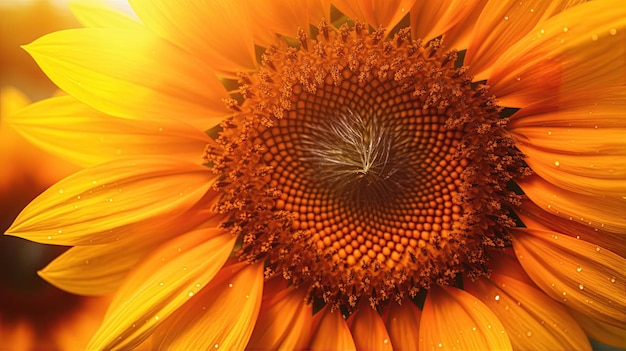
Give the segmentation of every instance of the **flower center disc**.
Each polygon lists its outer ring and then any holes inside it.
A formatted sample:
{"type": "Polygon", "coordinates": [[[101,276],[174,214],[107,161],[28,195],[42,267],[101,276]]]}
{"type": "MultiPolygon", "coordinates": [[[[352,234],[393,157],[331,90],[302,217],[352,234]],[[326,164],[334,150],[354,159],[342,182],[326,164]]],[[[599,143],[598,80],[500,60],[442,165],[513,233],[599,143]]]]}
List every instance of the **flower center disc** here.
{"type": "Polygon", "coordinates": [[[399,300],[431,285],[451,283],[459,271],[483,272],[484,248],[505,246],[507,240],[503,230],[509,221],[501,206],[510,196],[504,186],[520,166],[521,158],[504,132],[498,108],[484,89],[472,89],[463,69],[453,68],[457,53],[440,53],[437,40],[424,47],[409,38],[408,30],[400,31],[392,40],[384,40],[383,30],[370,33],[360,24],[333,32],[323,23],[316,42],[299,33],[300,47],[269,47],[263,57],[263,69],[255,76],[242,75],[240,83],[245,100],[236,115],[225,123],[217,145],[209,149],[207,158],[223,177],[218,186],[223,195],[217,210],[232,215],[226,226],[243,239],[237,255],[248,261],[266,260],[268,278],[278,273],[295,285],[309,285],[310,295],[336,305],[354,306],[358,299],[367,298],[373,306],[392,297],[399,300]]]}

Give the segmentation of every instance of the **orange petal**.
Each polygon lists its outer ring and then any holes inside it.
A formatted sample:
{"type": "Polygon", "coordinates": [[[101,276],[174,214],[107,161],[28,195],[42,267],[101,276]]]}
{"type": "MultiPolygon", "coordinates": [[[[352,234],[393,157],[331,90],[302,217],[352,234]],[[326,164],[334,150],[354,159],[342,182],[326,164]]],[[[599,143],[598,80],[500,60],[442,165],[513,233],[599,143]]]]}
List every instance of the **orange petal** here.
{"type": "Polygon", "coordinates": [[[608,0],[587,2],[564,11],[542,23],[506,51],[495,63],[488,83],[491,87],[491,93],[495,94],[503,105],[514,107],[522,107],[551,95],[564,95],[604,87],[621,86],[626,80],[626,60],[623,59],[626,49],[623,44],[626,40],[626,9],[620,0],[608,0]]]}
{"type": "MultiPolygon", "coordinates": [[[[83,26],[88,27],[119,28],[134,29],[136,30],[142,27],[141,23],[135,18],[129,15],[129,11],[123,12],[121,8],[114,7],[112,3],[101,0],[92,0],[84,1],[70,1],[69,4],[72,13],[83,26]]],[[[120,5],[118,1],[115,5],[120,5]]]]}
{"type": "Polygon", "coordinates": [[[130,119],[166,119],[178,118],[202,130],[206,130],[217,124],[229,111],[221,100],[229,97],[225,89],[206,62],[190,55],[146,31],[105,28],[84,28],[55,32],[38,39],[25,47],[41,68],[56,85],[79,100],[107,114],[130,119]]]}
{"type": "Polygon", "coordinates": [[[612,248],[610,250],[626,258],[626,243],[623,234],[609,232],[567,219],[559,217],[545,211],[532,202],[527,199],[522,199],[521,205],[516,209],[516,213],[527,228],[558,232],[603,247],[612,248]]]}
{"type": "Polygon", "coordinates": [[[487,306],[472,295],[456,288],[445,286],[432,286],[428,293],[422,313],[420,323],[419,336],[420,350],[512,350],[511,344],[502,324],[495,314],[487,306]]]}
{"type": "Polygon", "coordinates": [[[626,259],[605,248],[596,245],[588,242],[555,232],[527,228],[511,230],[515,252],[524,269],[537,285],[548,295],[572,309],[603,322],[616,326],[623,326],[626,322],[626,275],[623,270],[626,265],[626,259]]]}
{"type": "Polygon", "coordinates": [[[464,15],[457,24],[444,33],[443,38],[445,47],[452,49],[463,50],[467,48],[473,39],[473,31],[476,26],[478,19],[489,0],[479,0],[469,7],[469,12],[464,15]]]}
{"type": "Polygon", "coordinates": [[[247,1],[241,0],[217,1],[201,1],[183,0],[174,2],[159,0],[131,0],[130,4],[145,25],[160,36],[183,49],[197,58],[210,63],[212,68],[223,74],[234,78],[238,72],[256,70],[257,65],[256,60],[250,11],[247,1]]]}
{"type": "Polygon", "coordinates": [[[585,195],[573,192],[559,187],[546,181],[535,175],[533,175],[518,181],[518,183],[529,199],[543,209],[560,217],[569,219],[594,228],[618,234],[622,234],[626,233],[626,214],[624,210],[626,199],[619,197],[597,196],[585,195]]]}
{"type": "Polygon", "coordinates": [[[304,349],[309,343],[313,313],[311,305],[306,303],[306,289],[300,289],[288,288],[285,280],[280,277],[272,279],[265,284],[264,289],[263,301],[254,331],[247,346],[247,350],[297,350],[304,349]]]}
{"type": "Polygon", "coordinates": [[[315,325],[311,342],[310,349],[323,351],[332,350],[346,350],[344,351],[357,350],[349,328],[340,311],[331,311],[330,305],[327,305],[315,315],[313,323],[315,325]]]}
{"type": "Polygon", "coordinates": [[[368,24],[374,28],[385,27],[387,32],[391,31],[409,11],[415,2],[415,0],[372,0],[360,1],[338,0],[332,2],[334,6],[350,18],[361,21],[368,24]]]}
{"type": "Polygon", "coordinates": [[[566,8],[576,5],[583,1],[562,0],[558,1],[494,1],[488,2],[477,21],[478,25],[474,30],[471,41],[464,59],[464,64],[470,66],[470,73],[476,81],[488,78],[493,64],[505,51],[530,31],[534,26],[566,8]]]}
{"type": "MultiPolygon", "coordinates": [[[[461,22],[467,19],[479,2],[479,0],[441,0],[439,1],[416,1],[410,12],[410,19],[412,35],[415,38],[420,38],[428,41],[444,34],[461,22]]],[[[448,47],[447,41],[444,41],[444,45],[448,47]]]]}
{"type": "Polygon", "coordinates": [[[82,170],[58,182],[36,198],[19,215],[6,233],[42,243],[73,246],[111,243],[131,235],[134,231],[147,225],[162,223],[166,219],[186,212],[206,194],[216,176],[204,166],[165,158],[144,158],[142,159],[121,159],[82,170]]]}
{"type": "Polygon", "coordinates": [[[154,334],[151,346],[155,350],[244,350],[255,324],[260,309],[264,282],[263,271],[263,262],[252,264],[242,262],[225,266],[213,280],[208,285],[195,295],[162,324],[154,334]]]}
{"type": "Polygon", "coordinates": [[[297,2],[290,0],[273,0],[275,1],[255,2],[249,2],[251,12],[255,14],[252,18],[254,29],[255,42],[259,45],[266,47],[275,43],[277,34],[287,37],[295,38],[301,28],[305,33],[309,33],[310,24],[318,25],[323,17],[326,21],[330,21],[330,1],[310,0],[305,0],[306,5],[301,2],[297,2]]]}
{"type": "Polygon", "coordinates": [[[41,101],[27,107],[9,118],[11,125],[31,142],[47,151],[83,167],[88,167],[124,156],[136,157],[155,156],[165,156],[200,163],[202,151],[210,139],[206,134],[181,122],[173,120],[148,120],[136,121],[112,117],[102,113],[76,100],[70,96],[62,96],[41,101]]]}
{"type": "Polygon", "coordinates": [[[149,336],[158,326],[191,298],[215,276],[225,263],[233,248],[235,239],[221,229],[211,228],[203,228],[174,238],[157,248],[133,270],[115,296],[100,328],[89,343],[87,349],[130,349],[139,344],[149,336]]]}
{"type": "MultiPolygon", "coordinates": [[[[493,271],[489,279],[482,277],[473,282],[468,279],[464,279],[464,289],[477,297],[490,308],[502,322],[515,350],[590,350],[591,346],[586,335],[569,313],[566,308],[547,296],[540,290],[501,271],[500,267],[504,267],[502,261],[493,263],[493,271]]],[[[506,271],[516,270],[521,272],[517,274],[524,274],[521,265],[512,259],[506,265],[506,271]]]]}
{"type": "Polygon", "coordinates": [[[222,219],[206,211],[199,211],[192,214],[183,214],[164,223],[160,222],[153,225],[147,225],[137,229],[130,237],[111,243],[98,245],[80,246],[71,248],[58,257],[38,273],[44,280],[59,288],[74,294],[97,296],[114,292],[122,283],[128,273],[145,255],[170,238],[193,229],[204,221],[203,227],[217,227],[222,219]],[[155,233],[167,233],[167,235],[155,235],[155,233]]]}
{"type": "Polygon", "coordinates": [[[393,350],[392,344],[384,323],[379,314],[366,303],[361,303],[357,310],[351,314],[347,322],[351,331],[355,344],[356,348],[360,350],[393,350]]]}
{"type": "Polygon", "coordinates": [[[626,335],[626,325],[622,325],[621,327],[616,327],[591,318],[576,311],[570,310],[570,312],[588,336],[592,339],[608,345],[623,349],[626,349],[626,338],[623,336],[626,335]]]}
{"type": "Polygon", "coordinates": [[[561,96],[548,96],[527,106],[513,114],[507,128],[512,129],[524,127],[543,127],[564,128],[568,127],[583,128],[626,128],[626,121],[620,113],[626,104],[626,90],[620,86],[588,90],[561,96]]]}
{"type": "Polygon", "coordinates": [[[383,313],[382,317],[385,323],[386,328],[389,334],[394,350],[407,351],[418,350],[419,320],[420,322],[421,312],[417,306],[410,301],[406,301],[401,305],[392,300],[383,313]]]}

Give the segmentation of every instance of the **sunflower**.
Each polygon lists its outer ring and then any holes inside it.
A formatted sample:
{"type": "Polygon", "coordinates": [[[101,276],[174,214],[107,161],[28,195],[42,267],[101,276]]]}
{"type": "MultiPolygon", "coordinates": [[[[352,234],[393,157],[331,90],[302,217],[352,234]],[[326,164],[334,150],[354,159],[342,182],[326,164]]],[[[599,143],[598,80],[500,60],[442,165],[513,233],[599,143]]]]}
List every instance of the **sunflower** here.
{"type": "Polygon", "coordinates": [[[12,123],[34,142],[86,168],[50,187],[23,210],[7,233],[39,242],[73,246],[40,272],[40,276],[68,292],[87,295],[116,294],[88,349],[335,349],[591,349],[589,338],[622,347],[626,318],[625,178],[624,107],[626,9],[617,1],[331,1],[133,1],[131,17],[94,2],[73,4],[73,12],[86,28],[51,33],[25,47],[52,81],[69,95],[35,103],[14,116],[12,123]]]}

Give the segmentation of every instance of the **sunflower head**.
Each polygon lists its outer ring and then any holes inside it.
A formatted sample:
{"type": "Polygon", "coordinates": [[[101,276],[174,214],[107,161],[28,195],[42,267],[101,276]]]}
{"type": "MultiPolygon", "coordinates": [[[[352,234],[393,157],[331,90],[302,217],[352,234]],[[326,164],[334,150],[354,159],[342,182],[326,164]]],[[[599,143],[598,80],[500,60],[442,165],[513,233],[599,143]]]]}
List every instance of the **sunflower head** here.
{"type": "Polygon", "coordinates": [[[222,195],[217,211],[229,214],[228,226],[243,242],[236,255],[247,261],[265,260],[267,279],[279,274],[295,286],[308,286],[310,298],[319,298],[334,306],[345,305],[353,308],[360,299],[368,300],[373,307],[391,299],[402,300],[433,284],[454,284],[457,274],[464,271],[475,277],[486,272],[485,249],[505,247],[510,241],[504,229],[512,224],[506,209],[516,195],[506,187],[509,181],[525,172],[522,157],[504,128],[507,121],[485,85],[473,85],[465,67],[456,67],[457,51],[445,51],[440,39],[425,44],[411,38],[408,29],[398,31],[390,40],[385,40],[385,27],[370,31],[363,23],[345,24],[334,32],[322,21],[313,40],[301,31],[292,45],[284,41],[268,48],[262,58],[260,73],[242,75],[239,82],[244,101],[233,107],[237,113],[225,122],[216,144],[208,148],[207,159],[222,179],[217,186],[222,195]]]}

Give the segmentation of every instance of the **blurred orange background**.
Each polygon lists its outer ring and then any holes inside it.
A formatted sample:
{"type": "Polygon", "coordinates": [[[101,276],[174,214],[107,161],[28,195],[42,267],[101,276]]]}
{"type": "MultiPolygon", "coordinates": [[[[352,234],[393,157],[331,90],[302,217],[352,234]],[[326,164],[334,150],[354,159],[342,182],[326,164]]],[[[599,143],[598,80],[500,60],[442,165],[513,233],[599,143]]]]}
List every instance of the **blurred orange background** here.
{"type": "MultiPolygon", "coordinates": [[[[5,116],[17,110],[32,101],[37,101],[59,93],[27,53],[20,46],[31,42],[44,34],[63,29],[80,27],[78,23],[72,16],[65,1],[39,0],[5,0],[0,2],[0,150],[0,232],[4,233],[21,210],[34,198],[52,184],[79,168],[32,146],[7,124],[5,116]]],[[[39,278],[35,273],[67,248],[38,244],[14,237],[2,235],[0,239],[0,350],[82,350],[98,326],[106,309],[108,299],[79,297],[62,292],[39,278]]]]}

